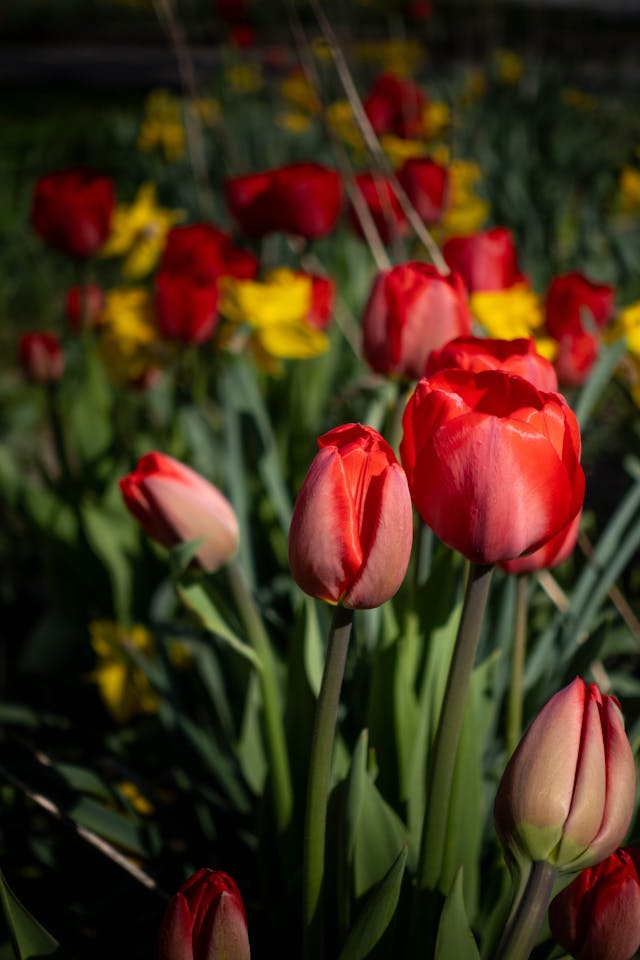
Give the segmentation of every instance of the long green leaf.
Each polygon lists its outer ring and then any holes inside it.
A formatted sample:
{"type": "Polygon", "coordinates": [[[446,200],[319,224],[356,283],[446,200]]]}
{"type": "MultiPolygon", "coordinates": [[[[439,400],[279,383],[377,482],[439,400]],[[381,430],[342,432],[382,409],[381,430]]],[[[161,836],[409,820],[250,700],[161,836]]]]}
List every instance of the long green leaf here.
{"type": "Polygon", "coordinates": [[[480,960],[480,955],[468,922],[463,893],[463,872],[461,867],[457,873],[453,884],[442,911],[436,945],[435,960],[480,960]]]}
{"type": "Polygon", "coordinates": [[[44,957],[55,957],[61,960],[66,956],[56,939],[39,923],[21,902],[10,888],[4,876],[0,870],[0,897],[9,932],[17,960],[37,960],[44,957]]]}
{"type": "Polygon", "coordinates": [[[389,925],[397,906],[409,848],[404,845],[383,878],[369,893],[340,953],[340,960],[362,960],[370,953],[389,925]]]}

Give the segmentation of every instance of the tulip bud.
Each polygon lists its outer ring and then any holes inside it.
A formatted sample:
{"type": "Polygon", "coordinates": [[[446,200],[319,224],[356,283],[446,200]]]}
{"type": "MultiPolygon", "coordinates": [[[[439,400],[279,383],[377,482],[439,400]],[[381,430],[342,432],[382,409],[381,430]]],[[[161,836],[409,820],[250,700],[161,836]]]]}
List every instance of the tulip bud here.
{"type": "Polygon", "coordinates": [[[506,852],[516,860],[546,861],[562,871],[572,871],[594,864],[610,855],[623,841],[633,814],[635,787],[635,767],[619,704],[614,697],[602,695],[597,686],[578,678],[553,696],[532,722],[509,761],[499,784],[494,809],[496,828],[506,852]]]}
{"type": "Polygon", "coordinates": [[[389,446],[374,429],[359,424],[345,424],[319,437],[320,451],[313,460],[295,504],[289,535],[289,562],[294,579],[307,594],[352,608],[371,608],[382,604],[396,593],[405,575],[411,550],[413,522],[411,502],[405,475],[389,446]]]}
{"type": "Polygon", "coordinates": [[[619,849],[597,865],[585,869],[553,899],[549,908],[549,922],[552,936],[575,960],[631,960],[640,945],[640,885],[638,873],[640,866],[640,850],[630,847],[619,849]]]}
{"type": "Polygon", "coordinates": [[[211,573],[230,560],[238,546],[238,523],[231,505],[218,489],[184,464],[162,453],[151,452],[141,458],[133,472],[120,480],[119,484],[126,505],[148,535],[169,549],[179,544],[198,539],[204,539],[193,559],[206,571],[211,573]]]}
{"type": "Polygon", "coordinates": [[[55,383],[61,378],[64,368],[64,356],[58,340],[55,334],[47,332],[33,332],[22,335],[19,342],[19,355],[20,363],[25,374],[31,380],[42,383],[55,383]]]}
{"type": "Polygon", "coordinates": [[[397,175],[399,181],[422,220],[428,225],[433,225],[441,220],[449,201],[449,175],[447,169],[430,158],[424,157],[409,157],[403,164],[397,175]]]}
{"type": "Polygon", "coordinates": [[[545,324],[550,335],[559,340],[567,333],[578,334],[585,332],[593,332],[583,324],[584,311],[588,314],[592,324],[601,329],[608,323],[613,313],[615,292],[613,286],[606,284],[596,284],[577,271],[556,277],[550,282],[545,299],[545,324]]]}
{"type": "Polygon", "coordinates": [[[241,895],[235,882],[223,872],[202,868],[188,879],[170,901],[161,924],[159,936],[159,960],[250,960],[250,951],[245,910],[241,895]]]}
{"type": "Polygon", "coordinates": [[[77,334],[85,327],[91,328],[95,326],[105,305],[105,296],[101,287],[95,283],[89,283],[83,286],[74,286],[68,290],[66,298],[66,313],[70,329],[77,334]]]}
{"type": "MultiPolygon", "coordinates": [[[[408,232],[409,225],[394,188],[390,180],[381,175],[369,173],[360,173],[355,176],[355,184],[368,208],[372,219],[383,243],[389,245],[408,232]]],[[[366,235],[363,230],[355,207],[351,204],[348,209],[348,219],[351,227],[360,238],[364,239],[366,235]]]]}
{"type": "Polygon", "coordinates": [[[518,266],[516,249],[512,234],[506,227],[496,227],[489,230],[466,236],[455,236],[446,240],[443,246],[443,255],[450,268],[460,273],[464,280],[469,292],[502,290],[522,281],[523,277],[518,266]]]}
{"type": "Polygon", "coordinates": [[[108,237],[114,205],[114,189],[111,179],[86,168],[75,167],[41,177],[35,184],[31,212],[31,225],[47,244],[77,259],[84,259],[94,254],[108,237]]]}
{"type": "Polygon", "coordinates": [[[199,344],[211,339],[215,331],[218,320],[218,289],[215,283],[202,284],[196,282],[187,274],[183,275],[161,272],[156,277],[155,307],[157,324],[160,331],[167,339],[180,341],[184,343],[199,344]]]}

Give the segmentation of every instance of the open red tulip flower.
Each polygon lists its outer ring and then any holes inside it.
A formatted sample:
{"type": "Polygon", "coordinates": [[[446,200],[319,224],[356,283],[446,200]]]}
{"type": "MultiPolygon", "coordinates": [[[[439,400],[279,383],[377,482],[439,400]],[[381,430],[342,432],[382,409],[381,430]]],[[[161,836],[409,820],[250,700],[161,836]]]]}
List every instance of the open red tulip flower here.
{"type": "Polygon", "coordinates": [[[558,534],[549,540],[536,551],[511,560],[505,561],[499,565],[507,574],[518,575],[537,572],[544,569],[548,569],[558,566],[566,561],[574,551],[578,536],[582,514],[581,512],[558,534]]]}
{"type": "Polygon", "coordinates": [[[43,176],[36,183],[33,196],[31,212],[31,225],[47,244],[74,258],[84,259],[94,254],[108,237],[115,200],[114,189],[111,179],[87,168],[76,167],[43,176]]]}
{"type": "Polygon", "coordinates": [[[405,575],[411,551],[413,525],[412,508],[405,474],[388,444],[374,429],[356,423],[338,426],[318,439],[320,450],[313,460],[295,503],[289,535],[289,561],[293,578],[306,593],[334,604],[340,603],[349,608],[371,608],[382,604],[397,592],[405,575]]]}
{"type": "Polygon", "coordinates": [[[159,935],[159,960],[250,960],[250,949],[245,909],[239,889],[233,879],[223,872],[202,868],[188,879],[170,901],[162,920],[159,935]]]}
{"type": "Polygon", "coordinates": [[[450,269],[457,271],[463,277],[469,293],[485,291],[496,291],[506,289],[518,283],[524,282],[524,278],[519,269],[515,244],[511,231],[505,227],[500,226],[471,235],[450,237],[443,245],[443,255],[450,269]]]}
{"type": "Polygon", "coordinates": [[[474,371],[459,369],[446,369],[419,381],[405,409],[400,453],[414,504],[422,518],[440,539],[477,564],[495,564],[537,549],[564,530],[582,509],[585,481],[580,461],[581,441],[577,419],[560,394],[541,391],[525,379],[498,370],[474,371]]]}
{"type": "Polygon", "coordinates": [[[424,375],[428,359],[432,351],[441,348],[451,339],[470,332],[471,321],[464,284],[456,274],[443,275],[433,266],[419,262],[410,262],[380,272],[375,279],[363,314],[363,352],[368,363],[376,372],[417,379],[424,375]]]}
{"type": "Polygon", "coordinates": [[[213,572],[231,559],[237,550],[239,533],[237,520],[231,505],[219,490],[186,465],[163,453],[150,452],[140,459],[134,471],[120,480],[119,484],[126,506],[149,536],[168,549],[187,542],[202,539],[202,543],[197,550],[194,560],[204,571],[213,572]]]}
{"type": "Polygon", "coordinates": [[[487,337],[461,336],[448,342],[442,349],[432,351],[429,356],[425,373],[429,376],[440,370],[450,368],[461,368],[479,372],[483,370],[498,369],[522,377],[531,382],[538,390],[554,392],[558,390],[558,380],[553,364],[537,352],[533,338],[518,338],[509,340],[487,337]]]}
{"type": "Polygon", "coordinates": [[[586,868],[554,898],[549,907],[549,923],[552,935],[559,945],[577,960],[631,960],[640,946],[640,850],[634,847],[620,848],[595,866],[586,868]]]}
{"type": "Polygon", "coordinates": [[[506,852],[517,861],[545,861],[561,871],[571,872],[597,863],[612,854],[624,839],[633,815],[636,778],[633,754],[625,730],[620,705],[615,697],[603,695],[595,684],[587,684],[578,676],[573,682],[554,695],[536,716],[522,738],[505,769],[496,794],[494,813],[496,828],[506,852]]]}

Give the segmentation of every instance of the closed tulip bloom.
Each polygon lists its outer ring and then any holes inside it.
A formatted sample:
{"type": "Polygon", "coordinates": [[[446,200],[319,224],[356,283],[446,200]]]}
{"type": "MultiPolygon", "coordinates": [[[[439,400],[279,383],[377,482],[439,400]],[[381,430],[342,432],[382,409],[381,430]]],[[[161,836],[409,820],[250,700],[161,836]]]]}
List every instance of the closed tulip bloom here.
{"type": "Polygon", "coordinates": [[[424,117],[427,100],[419,87],[413,82],[384,72],[377,77],[369,94],[365,99],[363,105],[370,123],[378,136],[389,134],[404,138],[418,138],[425,132],[425,122],[424,117]]]}
{"type": "Polygon", "coordinates": [[[450,368],[420,380],[405,409],[400,452],[414,503],[423,520],[444,541],[475,563],[491,564],[511,559],[538,548],[562,531],[581,510],[584,494],[584,474],[580,464],[580,435],[576,417],[559,394],[539,391],[525,379],[496,370],[478,372],[450,368]]]}
{"type": "Polygon", "coordinates": [[[199,539],[204,539],[195,556],[196,563],[207,572],[212,572],[230,560],[237,550],[239,533],[236,516],[230,504],[218,489],[184,464],[163,453],[150,452],[140,459],[134,471],[120,480],[119,484],[126,506],[150,537],[169,549],[179,544],[199,539]]]}
{"type": "MultiPolygon", "coordinates": [[[[355,182],[368,208],[376,228],[383,243],[388,245],[407,233],[409,225],[391,182],[383,176],[366,173],[362,173],[355,176],[355,182]]],[[[356,234],[364,240],[365,236],[355,209],[350,205],[348,216],[350,225],[356,234]]]]}
{"type": "Polygon", "coordinates": [[[554,278],[549,285],[545,299],[545,324],[550,335],[559,340],[564,334],[571,333],[575,335],[585,332],[594,332],[584,324],[586,314],[596,328],[602,329],[609,321],[613,314],[615,293],[612,285],[595,283],[576,271],[554,278]]]}
{"type": "Polygon", "coordinates": [[[396,593],[405,576],[411,549],[413,524],[411,503],[405,475],[388,444],[374,429],[360,424],[346,424],[330,431],[318,439],[320,450],[312,462],[294,507],[289,536],[289,562],[294,579],[307,594],[352,608],[371,608],[382,604],[396,593]]]}
{"type": "Polygon", "coordinates": [[[255,255],[236,246],[228,234],[209,223],[197,223],[177,226],[169,230],[160,264],[160,273],[168,274],[188,275],[197,283],[203,285],[213,284],[222,276],[231,276],[240,279],[253,279],[258,273],[258,260],[255,255]]]}
{"type": "Polygon", "coordinates": [[[638,873],[640,866],[640,851],[632,847],[619,849],[596,865],[585,869],[552,900],[549,909],[549,924],[553,938],[576,960],[631,960],[640,946],[640,884],[638,873]]]}
{"type": "Polygon", "coordinates": [[[95,253],[108,236],[115,201],[113,184],[109,178],[86,168],[77,167],[40,177],[35,186],[31,211],[31,225],[47,244],[75,258],[84,259],[95,253]]]}
{"type": "Polygon", "coordinates": [[[83,286],[75,286],[69,289],[66,298],[66,313],[70,329],[75,333],[79,333],[84,326],[89,328],[94,327],[105,305],[105,296],[101,287],[95,283],[89,283],[83,286]]]}
{"type": "Polygon", "coordinates": [[[20,338],[18,351],[20,363],[25,376],[36,382],[45,383],[54,383],[61,379],[64,369],[64,355],[57,337],[54,333],[43,331],[26,333],[20,338]]]}
{"type": "Polygon", "coordinates": [[[245,909],[238,887],[232,879],[223,872],[202,868],[188,879],[170,901],[161,923],[159,935],[159,960],[250,960],[250,949],[245,909]]]}
{"type": "Polygon", "coordinates": [[[633,814],[635,790],[635,765],[618,701],[612,696],[603,696],[595,684],[587,684],[579,677],[552,697],[529,726],[505,769],[497,791],[494,810],[496,828],[506,851],[514,858],[548,862],[560,870],[573,871],[599,862],[611,854],[623,841],[633,814]]]}
{"type": "Polygon", "coordinates": [[[161,333],[168,339],[195,344],[203,343],[212,337],[217,325],[218,287],[214,284],[200,284],[195,282],[187,275],[183,275],[160,272],[156,278],[155,306],[157,325],[161,333]]]}
{"type": "Polygon", "coordinates": [[[470,332],[471,322],[464,285],[456,274],[441,275],[434,266],[419,262],[410,262],[381,272],[376,276],[363,316],[363,349],[366,360],[375,372],[417,379],[424,375],[427,362],[432,351],[442,347],[453,338],[470,332]]]}
{"type": "Polygon", "coordinates": [[[429,357],[426,370],[426,375],[431,375],[439,370],[454,367],[476,371],[499,369],[505,372],[522,377],[530,382],[539,390],[556,392],[558,388],[558,380],[553,365],[538,353],[533,339],[524,337],[510,340],[487,337],[457,337],[445,345],[442,349],[433,351],[429,357]]]}
{"type": "Polygon", "coordinates": [[[398,180],[421,218],[428,225],[433,225],[440,221],[448,204],[449,196],[449,177],[447,169],[429,158],[423,157],[409,157],[397,173],[398,180]]]}
{"type": "Polygon", "coordinates": [[[515,245],[511,232],[505,227],[496,227],[486,231],[466,236],[451,237],[443,244],[443,255],[449,267],[461,274],[470,293],[485,291],[495,291],[505,289],[523,281],[523,276],[519,270],[515,245]]]}
{"type": "Polygon", "coordinates": [[[314,328],[321,331],[327,330],[330,325],[334,307],[335,293],[335,283],[330,277],[318,274],[309,274],[299,271],[297,275],[308,276],[311,281],[311,301],[309,311],[305,319],[314,328]]]}
{"type": "Polygon", "coordinates": [[[567,386],[578,386],[584,383],[589,376],[597,360],[599,352],[599,341],[597,336],[591,333],[580,331],[576,333],[569,331],[557,339],[557,351],[554,360],[554,365],[560,383],[567,386]]]}

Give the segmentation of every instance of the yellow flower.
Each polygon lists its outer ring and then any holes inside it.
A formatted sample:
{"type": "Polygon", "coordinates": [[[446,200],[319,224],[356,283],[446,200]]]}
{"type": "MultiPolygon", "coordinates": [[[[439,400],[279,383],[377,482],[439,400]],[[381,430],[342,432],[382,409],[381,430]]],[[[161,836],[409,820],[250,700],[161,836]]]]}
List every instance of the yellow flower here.
{"type": "Polygon", "coordinates": [[[499,81],[505,85],[514,86],[518,84],[522,76],[524,70],[524,66],[520,57],[512,51],[505,49],[498,49],[495,54],[495,60],[496,70],[499,81]]]}
{"type": "Polygon", "coordinates": [[[118,790],[131,804],[136,811],[144,816],[148,816],[154,812],[154,807],[148,799],[132,781],[123,781],[118,784],[118,790]]]}
{"type": "Polygon", "coordinates": [[[133,382],[141,379],[158,365],[157,345],[159,341],[158,333],[154,323],[150,293],[145,287],[114,288],[107,292],[104,307],[98,319],[101,355],[113,379],[121,383],[133,382]]]}
{"type": "Polygon", "coordinates": [[[497,291],[483,291],[474,293],[470,298],[470,308],[474,317],[484,328],[490,336],[503,339],[511,339],[530,336],[542,326],[544,318],[541,298],[525,283],[520,283],[506,289],[497,291]]]}
{"type": "Polygon", "coordinates": [[[449,126],[451,122],[451,111],[449,105],[443,101],[433,101],[427,103],[423,112],[423,118],[428,137],[432,140],[440,136],[449,126]]]}
{"type": "Polygon", "coordinates": [[[138,150],[146,152],[158,149],[163,152],[168,162],[172,162],[178,159],[184,154],[185,144],[185,136],[180,103],[178,99],[170,94],[167,90],[159,89],[152,92],[146,100],[146,114],[140,128],[137,144],[138,150]]]}
{"type": "Polygon", "coordinates": [[[406,79],[415,74],[425,59],[425,50],[423,45],[418,41],[398,39],[390,39],[377,41],[365,41],[357,44],[355,48],[355,55],[365,63],[370,63],[378,67],[382,71],[392,73],[396,76],[406,79]]]}
{"type": "Polygon", "coordinates": [[[434,233],[440,241],[449,236],[474,233],[481,229],[489,213],[488,203],[475,193],[474,189],[482,180],[481,170],[475,162],[467,160],[455,160],[449,165],[450,203],[442,221],[434,233]]]}
{"type": "Polygon", "coordinates": [[[640,210],[640,170],[630,166],[624,166],[621,172],[619,184],[621,205],[622,209],[626,212],[635,212],[640,210]]]}
{"type": "Polygon", "coordinates": [[[615,322],[606,334],[606,338],[608,342],[613,342],[621,337],[625,337],[629,351],[640,359],[640,301],[637,301],[622,309],[618,314],[615,322]]]}
{"type": "Polygon", "coordinates": [[[257,64],[242,63],[238,63],[227,67],[225,74],[225,79],[228,86],[237,93],[245,94],[259,91],[263,85],[263,78],[261,70],[257,64]]]}
{"type": "Polygon", "coordinates": [[[293,133],[304,133],[309,129],[311,122],[307,115],[298,111],[288,111],[278,115],[277,120],[278,126],[283,129],[293,133]]]}
{"type": "Polygon", "coordinates": [[[562,89],[561,96],[562,101],[567,105],[580,109],[590,111],[595,109],[598,105],[598,101],[593,95],[579,89],[571,87],[562,89]]]}
{"type": "Polygon", "coordinates": [[[555,360],[558,350],[558,341],[550,337],[540,336],[534,337],[536,350],[543,357],[551,362],[555,360]]]}
{"type": "Polygon", "coordinates": [[[242,337],[243,331],[256,358],[267,367],[269,372],[278,372],[281,359],[306,358],[318,356],[328,349],[328,340],[326,335],[309,324],[306,319],[311,306],[312,284],[309,277],[299,275],[285,267],[270,272],[262,281],[239,280],[228,276],[220,279],[219,312],[233,325],[227,333],[227,346],[233,347],[242,337]]]}
{"type": "Polygon", "coordinates": [[[154,183],[145,183],[140,186],[132,205],[117,204],[113,215],[110,235],[100,250],[100,256],[105,257],[121,256],[125,258],[122,269],[125,277],[132,279],[143,277],[153,269],[164,246],[166,236],[170,228],[184,216],[184,211],[164,209],[156,205],[156,189],[154,183]]]}
{"type": "Polygon", "coordinates": [[[155,712],[158,707],[158,697],[142,669],[136,665],[129,651],[133,651],[151,662],[155,653],[155,645],[151,633],[142,625],[127,627],[112,621],[101,620],[91,622],[89,626],[92,647],[96,656],[96,665],[92,678],[97,685],[106,708],[117,723],[125,723],[136,715],[155,712]]]}
{"type": "Polygon", "coordinates": [[[317,35],[312,38],[311,45],[313,53],[315,59],[322,63],[328,63],[332,62],[331,50],[326,40],[321,35],[317,35]]]}
{"type": "Polygon", "coordinates": [[[321,111],[321,105],[316,93],[303,71],[297,69],[290,72],[283,80],[280,87],[280,94],[290,105],[301,111],[314,115],[321,111]]]}
{"type": "Polygon", "coordinates": [[[463,106],[469,106],[482,98],[486,92],[487,86],[487,80],[486,73],[480,68],[470,68],[466,75],[460,93],[460,100],[463,106]]]}
{"type": "Polygon", "coordinates": [[[355,150],[364,150],[364,140],[354,116],[351,106],[347,100],[336,100],[329,105],[326,112],[326,119],[330,129],[344,143],[355,150]]]}
{"type": "Polygon", "coordinates": [[[218,100],[212,97],[200,97],[189,102],[188,107],[189,111],[203,123],[213,126],[220,120],[221,112],[220,104],[218,100]]]}
{"type": "Polygon", "coordinates": [[[380,142],[392,166],[397,167],[401,166],[406,159],[425,156],[428,151],[425,143],[421,141],[401,138],[390,134],[386,134],[381,137],[380,142]]]}

